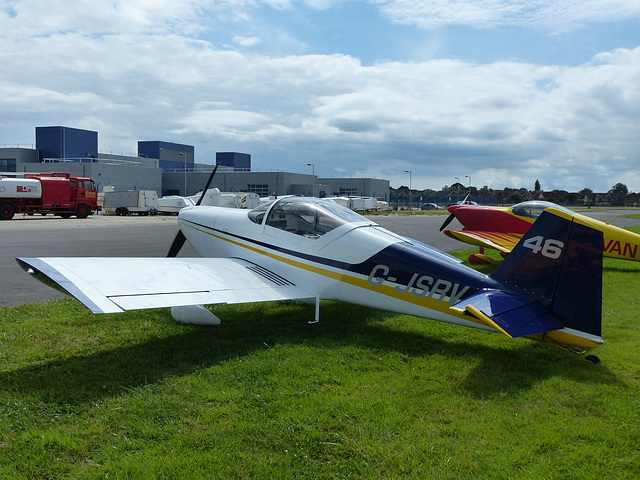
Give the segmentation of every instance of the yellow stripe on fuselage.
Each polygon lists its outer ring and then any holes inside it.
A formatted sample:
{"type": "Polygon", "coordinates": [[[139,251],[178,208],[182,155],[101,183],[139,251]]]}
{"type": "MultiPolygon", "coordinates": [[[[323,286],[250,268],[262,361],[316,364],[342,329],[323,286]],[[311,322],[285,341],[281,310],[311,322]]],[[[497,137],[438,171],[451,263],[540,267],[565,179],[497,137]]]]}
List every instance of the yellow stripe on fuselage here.
{"type": "Polygon", "coordinates": [[[273,259],[304,270],[349,284],[360,288],[432,310],[454,316],[465,320],[484,325],[484,323],[466,315],[461,310],[449,308],[447,303],[442,300],[434,299],[425,299],[422,297],[416,297],[408,292],[402,293],[396,291],[395,287],[387,285],[373,286],[368,283],[366,279],[358,278],[347,272],[338,272],[325,268],[319,267],[305,263],[299,260],[294,260],[278,254],[225,237],[191,225],[185,225],[199,232],[207,234],[215,238],[228,242],[232,244],[266,256],[273,259]]]}
{"type": "MultiPolygon", "coordinates": [[[[492,327],[498,332],[503,333],[510,337],[510,335],[500,328],[492,321],[488,322],[484,319],[465,314],[465,310],[457,308],[450,308],[447,303],[436,299],[424,299],[424,297],[416,297],[408,292],[403,293],[397,292],[393,286],[388,285],[372,286],[364,279],[356,277],[349,273],[337,272],[328,269],[315,266],[258,248],[211,232],[191,225],[185,225],[190,228],[213,237],[295,267],[346,283],[363,289],[442,313],[484,326],[492,327]]],[[[594,348],[601,345],[589,339],[559,331],[555,331],[537,335],[529,336],[525,338],[549,343],[558,342],[585,348],[594,348]]]]}

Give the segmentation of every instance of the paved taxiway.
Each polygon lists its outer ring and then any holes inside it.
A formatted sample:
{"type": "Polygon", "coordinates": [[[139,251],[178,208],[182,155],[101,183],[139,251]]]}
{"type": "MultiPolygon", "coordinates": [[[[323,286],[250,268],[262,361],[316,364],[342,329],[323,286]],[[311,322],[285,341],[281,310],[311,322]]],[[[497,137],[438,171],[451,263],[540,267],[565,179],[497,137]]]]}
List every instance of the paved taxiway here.
{"type": "MultiPolygon", "coordinates": [[[[15,257],[59,256],[154,257],[165,257],[177,230],[177,216],[140,217],[136,216],[123,217],[96,215],[83,219],[63,219],[51,216],[15,217],[12,221],[0,221],[0,307],[41,301],[65,296],[29,277],[16,263],[15,257]]],[[[443,211],[443,215],[427,216],[411,216],[393,215],[372,217],[378,224],[394,232],[423,242],[445,251],[466,248],[463,244],[447,237],[438,231],[448,212],[443,211]]],[[[622,212],[618,211],[607,211],[588,214],[605,222],[622,212]]],[[[639,224],[639,220],[616,218],[612,223],[619,226],[639,224]]],[[[187,242],[178,256],[185,257],[198,256],[187,242]]],[[[448,228],[460,228],[460,224],[454,220],[448,228]]]]}

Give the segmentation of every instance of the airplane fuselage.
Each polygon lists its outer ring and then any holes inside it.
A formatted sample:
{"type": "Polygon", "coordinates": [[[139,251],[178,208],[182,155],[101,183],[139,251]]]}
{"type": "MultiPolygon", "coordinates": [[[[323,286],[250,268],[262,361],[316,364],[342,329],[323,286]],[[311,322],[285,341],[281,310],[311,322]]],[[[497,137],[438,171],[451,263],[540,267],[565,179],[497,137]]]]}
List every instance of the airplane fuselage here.
{"type": "Polygon", "coordinates": [[[490,329],[472,320],[459,308],[451,308],[459,301],[483,288],[505,288],[489,277],[463,265],[456,259],[427,245],[399,236],[371,222],[347,223],[319,237],[304,236],[269,225],[265,219],[258,223],[249,219],[246,211],[213,207],[184,210],[179,216],[180,226],[189,242],[199,254],[205,257],[220,257],[243,258],[279,272],[286,266],[287,278],[298,285],[304,285],[311,295],[323,299],[343,301],[374,307],[390,311],[480,328],[490,329]]]}

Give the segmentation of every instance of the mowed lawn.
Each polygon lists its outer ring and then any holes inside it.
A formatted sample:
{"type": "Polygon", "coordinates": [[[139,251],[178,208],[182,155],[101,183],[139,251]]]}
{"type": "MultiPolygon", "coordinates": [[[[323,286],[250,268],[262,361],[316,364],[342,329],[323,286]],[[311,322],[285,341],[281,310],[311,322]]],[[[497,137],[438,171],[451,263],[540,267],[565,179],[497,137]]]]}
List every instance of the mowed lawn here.
{"type": "Polygon", "coordinates": [[[218,328],[176,325],[167,309],[95,316],[73,299],[0,309],[0,478],[100,479],[191,479],[408,478],[635,479],[640,475],[640,329],[639,324],[640,264],[604,259],[603,346],[593,351],[603,362],[598,365],[540,343],[334,302],[323,302],[319,325],[307,325],[315,313],[310,305],[273,303],[213,308],[223,322],[218,328]]]}

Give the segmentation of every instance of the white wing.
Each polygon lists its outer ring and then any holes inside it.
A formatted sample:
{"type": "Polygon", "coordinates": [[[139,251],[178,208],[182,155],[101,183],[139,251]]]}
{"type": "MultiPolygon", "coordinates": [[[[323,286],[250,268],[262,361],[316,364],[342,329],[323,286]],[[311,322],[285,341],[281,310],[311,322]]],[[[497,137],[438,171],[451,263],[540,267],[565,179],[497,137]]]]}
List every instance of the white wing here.
{"type": "Polygon", "coordinates": [[[75,257],[71,258],[17,258],[18,263],[30,273],[43,282],[62,289],[79,300],[94,313],[115,313],[129,310],[176,306],[228,303],[244,303],[279,300],[307,299],[316,297],[282,276],[257,264],[240,259],[218,258],[103,258],[75,257]]]}

